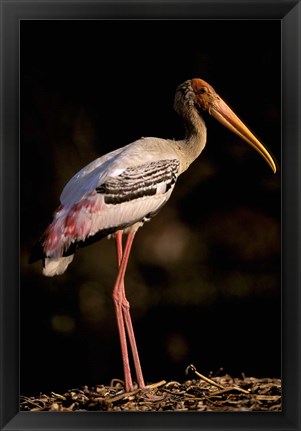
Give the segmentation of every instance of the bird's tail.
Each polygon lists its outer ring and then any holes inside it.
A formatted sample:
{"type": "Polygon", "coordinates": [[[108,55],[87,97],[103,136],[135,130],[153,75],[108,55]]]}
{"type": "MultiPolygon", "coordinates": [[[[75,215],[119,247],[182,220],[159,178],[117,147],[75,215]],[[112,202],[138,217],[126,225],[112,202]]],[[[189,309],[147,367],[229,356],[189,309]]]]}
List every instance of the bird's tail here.
{"type": "Polygon", "coordinates": [[[53,257],[49,257],[45,256],[42,244],[40,240],[33,248],[31,254],[29,258],[29,263],[33,263],[42,260],[43,262],[43,275],[48,276],[60,275],[64,273],[70,263],[72,262],[74,255],[70,253],[68,256],[53,257]]]}
{"type": "Polygon", "coordinates": [[[89,195],[79,203],[72,205],[61,205],[55,213],[52,222],[48,226],[39,242],[33,249],[29,262],[31,263],[43,259],[43,274],[47,276],[59,275],[65,272],[68,266],[71,262],[78,247],[83,247],[106,236],[113,233],[121,227],[110,228],[99,230],[103,219],[99,219],[100,205],[98,201],[100,196],[96,192],[89,195]]]}
{"type": "Polygon", "coordinates": [[[68,266],[72,261],[75,254],[71,254],[73,255],[58,257],[60,258],[50,258],[46,257],[44,260],[43,274],[46,276],[52,277],[50,276],[60,275],[64,273],[68,266]]]}
{"type": "Polygon", "coordinates": [[[43,274],[46,276],[51,276],[63,274],[73,259],[77,244],[72,242],[72,238],[66,230],[64,226],[68,213],[63,208],[59,208],[55,214],[55,216],[52,222],[45,231],[42,237],[37,244],[33,247],[31,255],[29,259],[29,264],[41,260],[43,261],[43,274]]]}

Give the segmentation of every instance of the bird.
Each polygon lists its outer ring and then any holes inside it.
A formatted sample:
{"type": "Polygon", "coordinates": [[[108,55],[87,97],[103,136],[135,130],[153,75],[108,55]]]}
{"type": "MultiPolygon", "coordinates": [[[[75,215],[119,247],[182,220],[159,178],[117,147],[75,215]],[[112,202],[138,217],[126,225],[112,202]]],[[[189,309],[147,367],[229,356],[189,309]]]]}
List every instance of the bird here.
{"type": "Polygon", "coordinates": [[[130,311],[130,304],[125,293],[125,275],[132,246],[137,230],[156,215],[170,198],[178,178],[201,154],[207,142],[207,130],[203,114],[209,114],[251,146],[264,158],[275,174],[276,164],[270,153],[218,94],[211,85],[201,78],[194,78],[185,81],[177,87],[174,98],[174,109],[181,118],[185,128],[184,138],[180,140],[151,137],[143,137],[127,145],[101,156],[84,167],[70,179],[61,193],[59,206],[54,213],[52,221],[42,235],[30,259],[31,263],[42,259],[43,265],[43,274],[48,277],[63,274],[73,259],[76,250],[106,237],[115,239],[116,245],[118,270],[113,290],[113,299],[117,321],[123,366],[125,391],[131,391],[135,386],[130,365],[129,352],[130,348],[136,379],[136,385],[142,389],[146,387],[138,352],[130,311]]]}

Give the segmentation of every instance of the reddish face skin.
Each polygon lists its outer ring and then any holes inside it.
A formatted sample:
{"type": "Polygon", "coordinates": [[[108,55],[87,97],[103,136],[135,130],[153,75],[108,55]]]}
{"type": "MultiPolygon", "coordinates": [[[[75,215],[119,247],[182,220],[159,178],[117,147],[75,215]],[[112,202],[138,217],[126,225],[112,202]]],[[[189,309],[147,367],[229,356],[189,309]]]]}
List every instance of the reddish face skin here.
{"type": "Polygon", "coordinates": [[[227,128],[239,136],[255,149],[266,161],[275,174],[276,171],[276,166],[273,159],[267,150],[247,127],[237,116],[231,109],[207,82],[198,78],[196,78],[191,80],[191,85],[196,97],[196,102],[197,106],[211,115],[227,128]]]}

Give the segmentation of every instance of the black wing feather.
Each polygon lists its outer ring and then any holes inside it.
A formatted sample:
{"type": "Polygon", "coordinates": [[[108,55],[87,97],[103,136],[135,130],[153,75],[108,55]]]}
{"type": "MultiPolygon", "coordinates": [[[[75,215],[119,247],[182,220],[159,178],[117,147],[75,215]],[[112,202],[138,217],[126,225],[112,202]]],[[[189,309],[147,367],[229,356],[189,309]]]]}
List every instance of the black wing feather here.
{"type": "Polygon", "coordinates": [[[97,187],[96,192],[104,194],[105,203],[110,204],[118,204],[147,196],[155,195],[157,192],[159,184],[165,184],[165,193],[175,184],[178,175],[179,165],[179,161],[176,159],[169,160],[167,159],[143,164],[135,167],[130,167],[126,169],[119,175],[115,177],[111,177],[104,183],[97,187]]]}

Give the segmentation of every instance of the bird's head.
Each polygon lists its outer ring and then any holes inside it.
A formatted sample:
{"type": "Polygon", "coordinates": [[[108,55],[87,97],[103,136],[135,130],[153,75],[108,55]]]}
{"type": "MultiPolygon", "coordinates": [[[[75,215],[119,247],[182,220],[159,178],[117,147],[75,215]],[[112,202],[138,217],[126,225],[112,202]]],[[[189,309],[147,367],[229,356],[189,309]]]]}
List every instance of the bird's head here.
{"type": "Polygon", "coordinates": [[[276,171],[276,165],[272,157],[265,147],[261,143],[225,102],[206,81],[198,78],[193,79],[185,82],[177,88],[175,100],[175,109],[179,112],[184,105],[189,106],[193,106],[197,108],[198,112],[202,111],[206,111],[222,124],[254,148],[266,161],[275,174],[276,171]]]}

